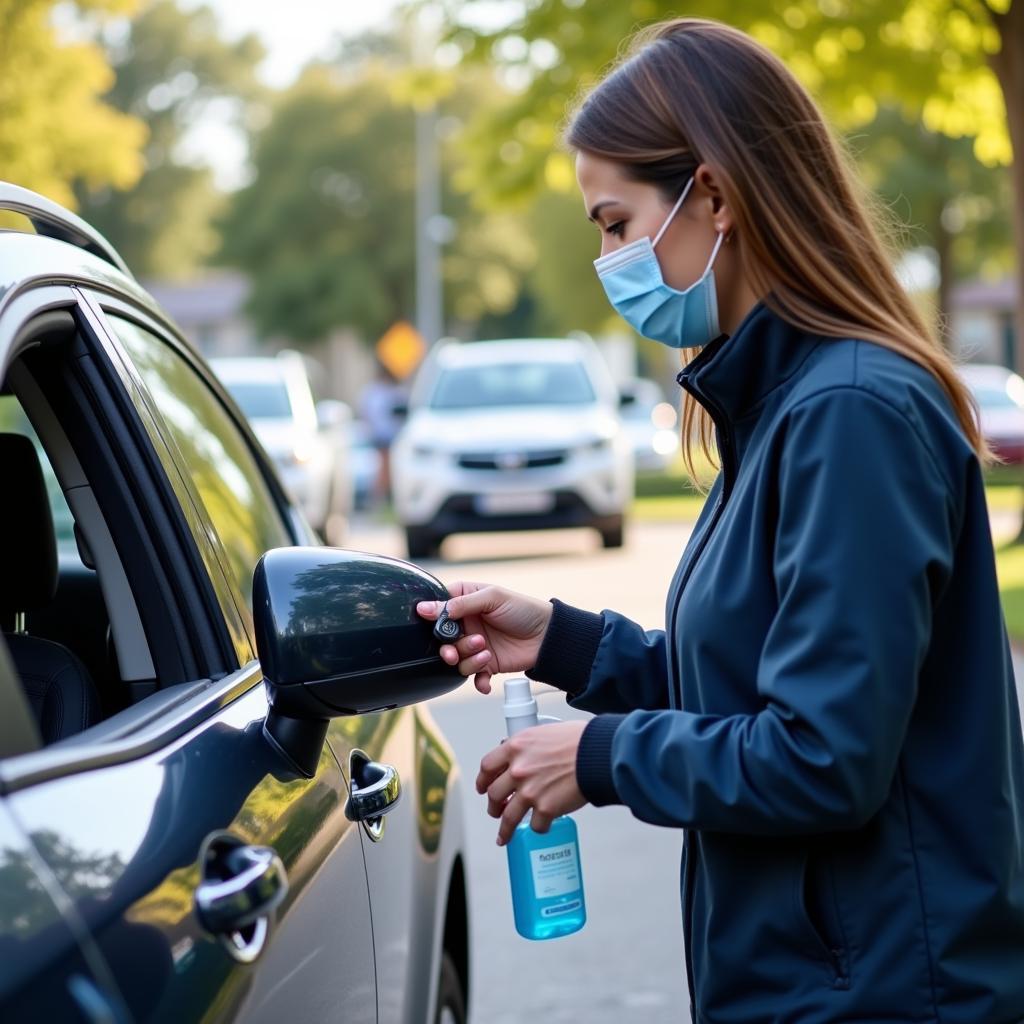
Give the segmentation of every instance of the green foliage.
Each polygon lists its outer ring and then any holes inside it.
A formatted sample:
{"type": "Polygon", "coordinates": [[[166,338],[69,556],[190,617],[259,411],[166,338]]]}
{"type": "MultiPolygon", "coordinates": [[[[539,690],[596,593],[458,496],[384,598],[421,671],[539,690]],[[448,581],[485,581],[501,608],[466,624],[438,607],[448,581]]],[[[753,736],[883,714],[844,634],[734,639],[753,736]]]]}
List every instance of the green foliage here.
{"type": "MultiPolygon", "coordinates": [[[[717,18],[750,32],[782,57],[842,128],[849,129],[872,122],[880,101],[898,105],[909,118],[922,120],[928,131],[972,138],[976,157],[989,164],[1010,163],[1011,154],[1000,87],[988,60],[1000,47],[999,13],[981,0],[915,0],[897,6],[882,0],[793,0],[781,6],[764,0],[697,0],[686,7],[687,16],[717,18]]],[[[529,83],[502,111],[489,114],[477,137],[476,184],[494,198],[517,198],[539,186],[545,171],[545,159],[571,100],[590,86],[615,59],[623,43],[638,27],[679,14],[679,6],[663,0],[636,0],[611,5],[600,0],[530,0],[519,18],[523,4],[490,0],[446,0],[449,36],[470,60],[498,61],[529,83]],[[474,30],[475,12],[485,4],[492,11],[503,8],[510,14],[504,27],[487,31],[474,30]],[[510,139],[518,146],[502,146],[510,139]]]]}
{"type": "MultiPolygon", "coordinates": [[[[146,134],[144,125],[136,118],[118,111],[100,97],[113,85],[113,74],[101,50],[91,42],[73,41],[57,31],[52,20],[54,4],[51,0],[0,0],[0,165],[0,178],[35,190],[65,205],[75,206],[72,184],[81,179],[93,186],[130,187],[143,171],[140,153],[146,134]]],[[[80,0],[76,4],[61,4],[64,14],[98,18],[127,12],[134,6],[131,0],[80,0]]]]}
{"type": "Polygon", "coordinates": [[[223,206],[208,167],[187,162],[180,155],[181,142],[188,129],[215,104],[231,106],[236,121],[243,123],[262,94],[254,73],[264,51],[254,35],[229,43],[222,38],[213,12],[207,7],[182,11],[173,0],[154,0],[143,7],[123,39],[110,38],[108,47],[117,78],[107,98],[113,106],[142,120],[150,131],[145,151],[146,173],[131,189],[84,187],[79,189],[83,216],[106,234],[137,274],[182,277],[206,260],[219,244],[211,223],[223,206]]]}
{"type": "MultiPolygon", "coordinates": [[[[384,53],[379,46],[356,58],[349,49],[335,65],[312,65],[276,103],[267,127],[253,140],[254,181],[236,195],[223,224],[224,246],[220,259],[248,271],[254,282],[250,311],[262,334],[283,333],[300,342],[317,340],[336,328],[351,327],[372,343],[395,319],[414,319],[415,102],[422,102],[426,85],[409,74],[401,53],[384,53]]],[[[443,270],[450,329],[470,329],[484,315],[500,315],[515,307],[523,268],[534,259],[535,252],[515,216],[478,212],[467,195],[447,190],[441,208],[455,223],[455,236],[445,251],[443,270]]],[[[454,141],[466,112],[495,88],[487,75],[466,72],[457,82],[431,81],[432,99],[441,96],[438,122],[442,144],[443,181],[449,182],[458,172],[454,141]]]]}

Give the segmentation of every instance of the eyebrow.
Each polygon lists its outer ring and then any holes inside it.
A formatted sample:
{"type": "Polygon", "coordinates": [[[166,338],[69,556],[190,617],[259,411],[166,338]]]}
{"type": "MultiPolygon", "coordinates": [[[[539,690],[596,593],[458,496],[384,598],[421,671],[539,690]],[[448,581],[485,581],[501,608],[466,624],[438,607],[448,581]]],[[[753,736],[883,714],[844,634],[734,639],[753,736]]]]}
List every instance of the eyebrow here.
{"type": "Polygon", "coordinates": [[[611,205],[617,205],[620,201],[612,199],[613,200],[606,200],[598,203],[589,211],[588,218],[592,222],[596,220],[602,208],[611,205]]]}

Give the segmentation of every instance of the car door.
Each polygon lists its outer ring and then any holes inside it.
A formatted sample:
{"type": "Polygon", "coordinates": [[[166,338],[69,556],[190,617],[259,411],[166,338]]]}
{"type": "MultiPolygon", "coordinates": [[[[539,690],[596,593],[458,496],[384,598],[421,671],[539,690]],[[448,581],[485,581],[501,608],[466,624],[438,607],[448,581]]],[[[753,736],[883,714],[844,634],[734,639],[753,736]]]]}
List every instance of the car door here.
{"type": "MultiPolygon", "coordinates": [[[[43,1021],[94,1022],[123,1020],[123,1007],[107,968],[81,924],[70,918],[60,889],[4,801],[0,798],[0,1019],[7,1021],[43,1021]]],[[[0,706],[3,712],[0,728],[0,760],[37,749],[40,737],[6,652],[6,645],[0,642],[0,706]]]]}
{"type": "MultiPolygon", "coordinates": [[[[118,544],[126,544],[120,530],[145,532],[173,584],[168,600],[201,584],[216,597],[212,613],[198,605],[168,606],[167,620],[194,632],[228,637],[229,665],[201,664],[205,674],[162,686],[158,644],[153,643],[158,687],[152,696],[77,737],[4,764],[7,805],[98,949],[135,1021],[374,1021],[376,1004],[370,908],[359,833],[344,815],[345,777],[326,745],[311,779],[296,774],[262,734],[267,705],[259,664],[253,657],[250,594],[241,584],[264,548],[293,542],[289,525],[247,442],[185,348],[161,324],[125,302],[105,315],[97,299],[76,291],[77,351],[66,372],[73,379],[88,362],[89,384],[76,392],[79,403],[96,406],[94,422],[80,416],[73,442],[82,455],[89,444],[106,452],[121,475],[135,474],[117,501],[133,500],[132,515],[118,518],[118,544]],[[163,517],[145,503],[155,493],[161,498],[163,517]],[[74,884],[84,869],[89,885],[74,884]]],[[[118,502],[96,482],[104,512],[118,502]]],[[[142,583],[133,595],[140,604],[153,603],[142,583]]]]}

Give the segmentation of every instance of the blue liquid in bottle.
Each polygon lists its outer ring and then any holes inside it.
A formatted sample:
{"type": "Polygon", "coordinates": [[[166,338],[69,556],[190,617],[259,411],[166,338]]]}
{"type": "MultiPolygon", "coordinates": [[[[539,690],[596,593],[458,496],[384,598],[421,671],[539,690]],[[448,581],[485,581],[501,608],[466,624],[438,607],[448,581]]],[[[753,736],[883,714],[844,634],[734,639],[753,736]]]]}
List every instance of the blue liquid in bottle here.
{"type": "MultiPolygon", "coordinates": [[[[517,828],[506,846],[516,930],[523,937],[532,940],[544,940],[571,934],[581,929],[587,921],[576,823],[568,816],[557,817],[546,834],[533,831],[528,814],[517,828]]],[[[527,678],[505,681],[505,713],[508,735],[541,724],[527,678]]]]}
{"type": "Polygon", "coordinates": [[[568,935],[581,929],[587,920],[575,822],[567,815],[554,820],[548,833],[540,834],[533,831],[528,818],[518,826],[507,848],[515,924],[518,933],[527,939],[542,940],[568,935]]]}

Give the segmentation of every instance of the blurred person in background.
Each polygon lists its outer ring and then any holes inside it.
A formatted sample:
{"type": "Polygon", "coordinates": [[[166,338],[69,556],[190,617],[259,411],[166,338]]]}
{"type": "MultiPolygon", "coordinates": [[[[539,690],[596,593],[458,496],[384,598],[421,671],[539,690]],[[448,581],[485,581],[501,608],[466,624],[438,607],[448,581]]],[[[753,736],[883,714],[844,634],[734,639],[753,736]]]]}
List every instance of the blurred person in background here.
{"type": "Polygon", "coordinates": [[[391,492],[390,477],[390,448],[401,426],[401,418],[398,412],[405,400],[405,392],[387,368],[378,360],[375,378],[364,388],[360,397],[360,415],[367,425],[370,441],[378,453],[378,469],[372,497],[372,504],[383,505],[389,501],[391,492]]]}
{"type": "MultiPolygon", "coordinates": [[[[464,636],[441,653],[488,694],[493,673],[522,671],[564,689],[571,704],[596,717],[523,731],[485,756],[476,782],[505,844],[528,811],[536,832],[585,803],[626,806],[643,822],[685,830],[681,898],[693,1020],[709,1024],[862,1021],[1008,1024],[1024,1019],[1024,749],[981,474],[988,455],[966,386],[895,276],[860,186],[813,101],[779,60],[743,33],[717,23],[683,18],[643,32],[627,57],[584,100],[567,131],[587,212],[602,234],[597,270],[612,305],[642,334],[683,351],[684,445],[716,446],[721,468],[667,595],[666,629],[648,631],[611,610],[594,613],[480,583],[454,582],[447,611],[464,624],[464,636]]],[[[431,620],[442,606],[428,601],[417,610],[431,620]]]]}

